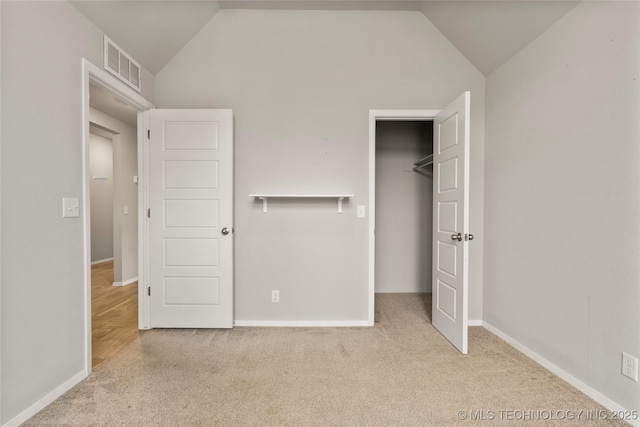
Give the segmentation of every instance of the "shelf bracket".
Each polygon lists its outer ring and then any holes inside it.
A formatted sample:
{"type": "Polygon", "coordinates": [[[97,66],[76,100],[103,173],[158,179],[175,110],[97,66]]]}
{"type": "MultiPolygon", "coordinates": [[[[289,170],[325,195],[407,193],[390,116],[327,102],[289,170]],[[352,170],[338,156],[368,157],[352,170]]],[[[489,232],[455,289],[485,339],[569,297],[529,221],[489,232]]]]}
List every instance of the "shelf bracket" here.
{"type": "Polygon", "coordinates": [[[338,208],[338,214],[342,214],[342,205],[344,197],[339,197],[337,198],[338,208]]]}
{"type": "Polygon", "coordinates": [[[266,214],[268,210],[267,203],[268,205],[267,198],[268,197],[258,197],[263,203],[263,213],[266,214]]]}

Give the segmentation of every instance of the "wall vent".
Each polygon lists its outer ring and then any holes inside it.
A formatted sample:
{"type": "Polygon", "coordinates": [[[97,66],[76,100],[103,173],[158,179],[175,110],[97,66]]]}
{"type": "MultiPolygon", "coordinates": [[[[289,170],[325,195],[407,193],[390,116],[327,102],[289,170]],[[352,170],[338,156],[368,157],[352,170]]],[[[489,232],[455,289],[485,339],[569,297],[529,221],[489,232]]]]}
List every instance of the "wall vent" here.
{"type": "Polygon", "coordinates": [[[104,39],[104,68],[131,87],[135,89],[136,91],[141,92],[141,88],[140,65],[135,61],[110,39],[105,34],[104,39]]]}

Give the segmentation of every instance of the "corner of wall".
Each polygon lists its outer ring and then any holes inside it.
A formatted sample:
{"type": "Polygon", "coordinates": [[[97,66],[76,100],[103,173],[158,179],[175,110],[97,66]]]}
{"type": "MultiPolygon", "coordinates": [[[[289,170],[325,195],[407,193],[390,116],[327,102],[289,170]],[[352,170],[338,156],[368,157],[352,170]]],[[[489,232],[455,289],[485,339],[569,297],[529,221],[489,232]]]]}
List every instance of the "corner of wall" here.
{"type": "Polygon", "coordinates": [[[155,82],[155,76],[142,65],[141,82],[141,96],[151,103],[155,104],[156,93],[155,82]]]}

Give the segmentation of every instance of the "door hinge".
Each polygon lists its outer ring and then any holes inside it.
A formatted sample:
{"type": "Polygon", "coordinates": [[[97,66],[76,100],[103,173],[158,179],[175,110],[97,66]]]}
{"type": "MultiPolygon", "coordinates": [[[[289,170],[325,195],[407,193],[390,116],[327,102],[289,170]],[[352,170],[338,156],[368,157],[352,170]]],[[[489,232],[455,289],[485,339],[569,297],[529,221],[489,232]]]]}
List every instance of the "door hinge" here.
{"type": "Polygon", "coordinates": [[[151,212],[150,208],[148,208],[147,213],[147,217],[150,218],[150,210],[151,212]]]}
{"type": "Polygon", "coordinates": [[[149,287],[148,286],[147,291],[148,296],[151,296],[151,288],[149,287]]]}
{"type": "Polygon", "coordinates": [[[147,137],[150,141],[150,130],[148,130],[147,133],[147,137]]]}

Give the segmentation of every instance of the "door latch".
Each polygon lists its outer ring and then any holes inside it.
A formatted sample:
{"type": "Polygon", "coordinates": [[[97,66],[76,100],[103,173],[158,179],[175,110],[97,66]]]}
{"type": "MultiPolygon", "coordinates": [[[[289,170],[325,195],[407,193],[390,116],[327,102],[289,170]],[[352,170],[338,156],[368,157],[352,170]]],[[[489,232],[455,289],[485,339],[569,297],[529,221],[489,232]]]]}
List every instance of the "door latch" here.
{"type": "MultiPolygon", "coordinates": [[[[451,239],[455,241],[455,240],[459,241],[459,242],[463,240],[463,235],[460,233],[456,233],[458,234],[453,234],[451,235],[451,239]]],[[[474,235],[469,233],[470,234],[465,233],[464,236],[464,241],[470,241],[474,239],[474,235]]]]}

